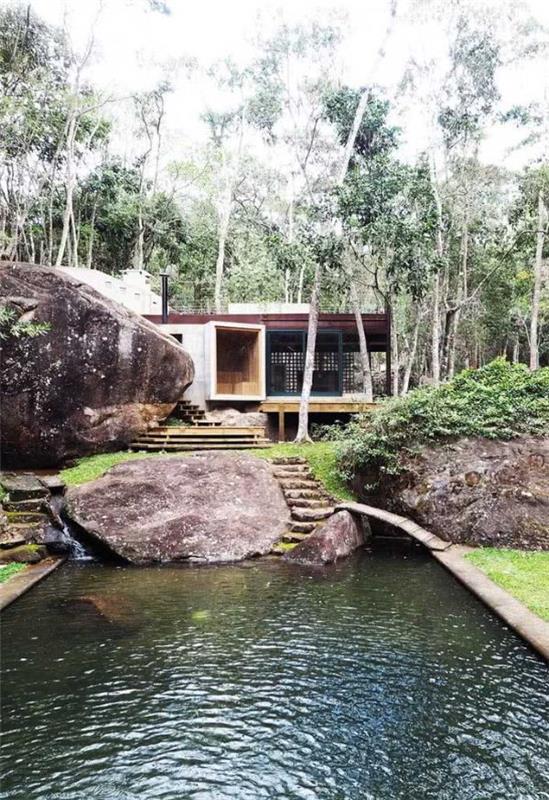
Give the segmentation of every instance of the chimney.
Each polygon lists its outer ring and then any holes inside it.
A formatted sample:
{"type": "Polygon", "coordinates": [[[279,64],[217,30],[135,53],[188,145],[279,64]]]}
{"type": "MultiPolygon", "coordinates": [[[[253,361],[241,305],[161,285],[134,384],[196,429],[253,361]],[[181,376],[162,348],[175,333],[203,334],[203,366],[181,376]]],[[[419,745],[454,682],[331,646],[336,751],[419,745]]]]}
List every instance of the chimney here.
{"type": "Polygon", "coordinates": [[[169,276],[167,272],[160,273],[161,281],[162,314],[162,324],[167,324],[169,319],[168,294],[168,278],[169,276]]]}

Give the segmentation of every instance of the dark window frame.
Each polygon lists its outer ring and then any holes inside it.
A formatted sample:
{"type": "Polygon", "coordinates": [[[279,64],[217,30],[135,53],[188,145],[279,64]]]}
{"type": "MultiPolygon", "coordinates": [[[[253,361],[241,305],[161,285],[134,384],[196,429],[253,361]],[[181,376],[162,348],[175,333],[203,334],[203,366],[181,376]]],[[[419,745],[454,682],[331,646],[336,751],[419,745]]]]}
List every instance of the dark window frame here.
{"type": "MultiPolygon", "coordinates": [[[[274,390],[271,372],[271,342],[273,335],[282,334],[300,335],[302,343],[303,362],[305,361],[307,334],[307,329],[295,328],[293,329],[266,329],[266,345],[265,349],[266,363],[266,382],[267,396],[290,397],[296,397],[301,395],[301,387],[296,392],[280,391],[274,390]]],[[[337,363],[337,374],[338,386],[337,391],[311,391],[311,396],[340,397],[343,395],[343,331],[338,328],[322,328],[317,331],[317,343],[320,336],[324,334],[329,334],[336,335],[338,340],[337,363]]]]}

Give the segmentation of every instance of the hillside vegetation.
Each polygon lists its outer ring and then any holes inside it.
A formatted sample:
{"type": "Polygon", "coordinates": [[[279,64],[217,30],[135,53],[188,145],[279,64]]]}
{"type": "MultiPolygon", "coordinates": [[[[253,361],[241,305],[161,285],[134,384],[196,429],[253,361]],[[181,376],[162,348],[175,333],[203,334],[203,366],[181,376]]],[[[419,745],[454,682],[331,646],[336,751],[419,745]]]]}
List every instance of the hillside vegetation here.
{"type": "Polygon", "coordinates": [[[520,435],[549,435],[549,367],[530,372],[523,364],[511,364],[500,358],[477,370],[464,370],[451,381],[436,389],[424,388],[413,391],[406,396],[389,400],[377,411],[359,416],[344,428],[331,428],[327,435],[335,439],[338,467],[344,478],[350,479],[360,472],[378,476],[378,480],[385,475],[398,475],[404,468],[404,457],[412,455],[422,446],[464,437],[485,437],[491,439],[511,439],[520,435]]]}

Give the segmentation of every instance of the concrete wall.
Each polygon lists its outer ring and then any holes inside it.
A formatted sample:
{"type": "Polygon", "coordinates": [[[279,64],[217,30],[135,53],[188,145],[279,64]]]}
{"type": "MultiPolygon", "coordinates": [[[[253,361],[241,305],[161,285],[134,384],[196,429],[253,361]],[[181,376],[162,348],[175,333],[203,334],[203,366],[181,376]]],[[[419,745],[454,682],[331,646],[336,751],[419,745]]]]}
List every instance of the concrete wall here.
{"type": "Polygon", "coordinates": [[[109,298],[138,314],[161,314],[161,297],[150,289],[150,275],[143,270],[126,269],[118,278],[98,270],[76,267],[59,267],[65,273],[90,286],[109,298]]]}
{"type": "Polygon", "coordinates": [[[232,303],[228,305],[228,314],[308,314],[311,306],[307,303],[262,302],[264,303],[232,303]]]}
{"type": "Polygon", "coordinates": [[[157,327],[164,333],[182,335],[182,346],[193,359],[195,370],[195,379],[185,393],[185,398],[198,405],[202,408],[206,408],[206,403],[209,391],[206,353],[205,346],[205,334],[206,326],[202,324],[161,324],[157,327]]]}

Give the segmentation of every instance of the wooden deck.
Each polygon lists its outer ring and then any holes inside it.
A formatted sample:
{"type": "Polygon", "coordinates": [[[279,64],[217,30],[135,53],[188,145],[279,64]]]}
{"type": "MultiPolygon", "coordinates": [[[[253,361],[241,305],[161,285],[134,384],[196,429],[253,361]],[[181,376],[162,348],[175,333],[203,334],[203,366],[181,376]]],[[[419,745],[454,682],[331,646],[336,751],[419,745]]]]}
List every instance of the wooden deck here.
{"type": "MultiPolygon", "coordinates": [[[[361,401],[351,397],[313,397],[309,403],[309,411],[312,413],[358,413],[368,411],[376,408],[378,404],[361,401]]],[[[269,397],[260,403],[259,410],[268,413],[276,413],[282,410],[286,413],[299,413],[300,397],[269,397]]]]}
{"type": "MultiPolygon", "coordinates": [[[[313,397],[309,403],[309,412],[330,414],[345,413],[361,413],[370,411],[376,408],[378,404],[358,400],[352,397],[329,397],[313,397]]],[[[292,397],[268,397],[259,404],[259,411],[266,413],[278,413],[278,442],[285,442],[285,413],[299,413],[300,397],[292,397]]]]}

